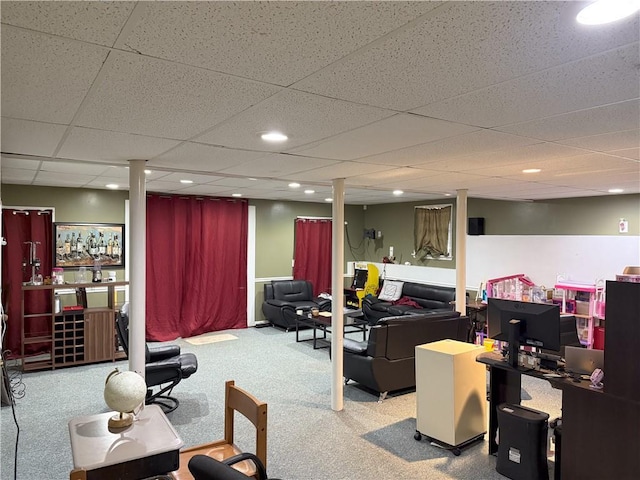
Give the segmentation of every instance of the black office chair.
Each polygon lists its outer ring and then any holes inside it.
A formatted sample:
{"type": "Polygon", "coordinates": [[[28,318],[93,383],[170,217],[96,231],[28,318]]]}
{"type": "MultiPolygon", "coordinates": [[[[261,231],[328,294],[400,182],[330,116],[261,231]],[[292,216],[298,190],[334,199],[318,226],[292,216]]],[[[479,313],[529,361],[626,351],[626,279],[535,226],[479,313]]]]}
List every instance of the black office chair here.
{"type": "Polygon", "coordinates": [[[189,471],[193,476],[195,480],[246,480],[249,478],[254,478],[257,480],[269,480],[264,466],[258,457],[250,453],[243,453],[229,458],[223,461],[219,461],[207,455],[197,455],[191,458],[188,464],[189,471]],[[249,477],[245,475],[231,466],[231,465],[246,460],[251,460],[256,466],[256,473],[255,477],[249,477]]]}
{"type": "MultiPolygon", "coordinates": [[[[148,388],[146,397],[145,404],[158,404],[165,413],[170,413],[178,407],[179,403],[178,399],[170,396],[172,390],[182,379],[187,378],[197,371],[197,357],[191,353],[181,353],[179,345],[166,345],[151,347],[145,344],[145,381],[148,388]],[[158,386],[159,390],[154,392],[154,387],[158,386]]],[[[129,334],[129,318],[127,312],[118,312],[116,319],[116,328],[119,340],[128,358],[129,352],[128,344],[129,334]]]]}

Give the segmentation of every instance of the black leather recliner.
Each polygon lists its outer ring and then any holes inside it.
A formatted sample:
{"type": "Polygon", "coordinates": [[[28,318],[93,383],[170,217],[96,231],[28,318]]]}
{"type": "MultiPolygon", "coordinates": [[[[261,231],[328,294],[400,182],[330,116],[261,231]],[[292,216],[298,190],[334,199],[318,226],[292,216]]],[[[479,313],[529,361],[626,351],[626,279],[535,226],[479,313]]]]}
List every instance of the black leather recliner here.
{"type": "Polygon", "coordinates": [[[273,281],[264,285],[264,300],[262,306],[262,310],[267,320],[276,326],[283,328],[288,331],[295,327],[295,323],[297,315],[295,311],[300,310],[307,312],[316,306],[320,311],[331,311],[331,301],[329,300],[313,296],[313,287],[310,281],[304,280],[285,280],[283,281],[273,281]]]}
{"type": "MultiPolygon", "coordinates": [[[[178,399],[170,396],[172,390],[182,379],[187,378],[197,371],[198,365],[196,356],[192,353],[181,353],[180,346],[176,345],[165,345],[149,347],[145,343],[145,381],[148,388],[146,397],[145,404],[158,404],[166,414],[178,408],[179,403],[178,399]],[[158,387],[158,391],[154,391],[154,387],[158,387]]],[[[129,318],[126,312],[117,312],[116,323],[116,328],[119,340],[128,358],[129,352],[128,344],[129,336],[129,318]]]]}
{"type": "Polygon", "coordinates": [[[406,315],[383,318],[370,328],[368,340],[364,343],[344,338],[344,372],[345,384],[352,380],[380,394],[379,401],[383,400],[388,392],[415,387],[415,346],[446,339],[467,341],[470,324],[469,318],[455,311],[437,314],[415,315],[406,315]]]}

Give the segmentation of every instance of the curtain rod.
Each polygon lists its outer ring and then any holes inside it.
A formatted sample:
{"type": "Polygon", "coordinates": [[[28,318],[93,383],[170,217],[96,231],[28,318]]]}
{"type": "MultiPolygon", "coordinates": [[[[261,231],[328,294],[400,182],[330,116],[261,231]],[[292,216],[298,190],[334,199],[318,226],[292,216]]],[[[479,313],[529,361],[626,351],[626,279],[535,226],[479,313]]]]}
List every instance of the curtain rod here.
{"type": "Polygon", "coordinates": [[[333,218],[331,217],[322,217],[304,216],[297,216],[296,219],[316,220],[330,220],[333,218]]]}

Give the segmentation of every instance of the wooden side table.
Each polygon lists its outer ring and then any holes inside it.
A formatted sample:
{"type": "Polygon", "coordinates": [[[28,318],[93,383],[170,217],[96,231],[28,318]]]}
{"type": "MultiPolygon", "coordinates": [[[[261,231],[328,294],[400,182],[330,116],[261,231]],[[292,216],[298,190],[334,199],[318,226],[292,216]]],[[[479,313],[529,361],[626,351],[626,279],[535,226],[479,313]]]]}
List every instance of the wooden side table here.
{"type": "Polygon", "coordinates": [[[70,480],[108,480],[116,478],[123,480],[132,480],[163,475],[179,468],[179,451],[183,443],[164,413],[158,405],[147,405],[131,426],[123,429],[109,431],[108,420],[115,412],[73,418],[69,422],[69,429],[73,459],[74,469],[70,474],[70,480]]]}

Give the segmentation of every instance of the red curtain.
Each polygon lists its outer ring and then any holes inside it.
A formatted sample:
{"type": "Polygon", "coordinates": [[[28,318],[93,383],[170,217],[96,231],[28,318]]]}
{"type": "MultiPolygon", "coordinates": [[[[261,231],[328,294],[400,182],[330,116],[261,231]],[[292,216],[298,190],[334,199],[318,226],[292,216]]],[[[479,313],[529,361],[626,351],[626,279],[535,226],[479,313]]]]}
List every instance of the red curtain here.
{"type": "Polygon", "coordinates": [[[147,199],[146,317],[146,335],[148,340],[165,341],[226,329],[247,328],[247,240],[248,204],[246,200],[234,200],[205,197],[196,197],[149,195],[147,199]]]}
{"type": "Polygon", "coordinates": [[[304,279],[312,282],[315,295],[331,291],[332,247],[332,220],[298,218],[295,222],[295,245],[293,279],[304,279]]]}
{"type": "MultiPolygon", "coordinates": [[[[36,254],[40,261],[40,268],[38,272],[43,278],[52,275],[52,210],[20,210],[5,208],[2,212],[2,231],[8,244],[3,247],[2,266],[2,301],[8,317],[4,348],[11,350],[11,357],[20,357],[22,344],[22,318],[21,313],[22,283],[30,281],[32,270],[28,263],[23,269],[23,261],[29,262],[30,245],[24,242],[39,242],[36,246],[36,254]]],[[[50,291],[30,291],[25,297],[25,314],[48,314],[41,317],[30,317],[25,324],[25,336],[51,335],[51,312],[52,304],[50,291]]],[[[50,344],[35,344],[25,349],[25,353],[38,353],[50,349],[50,344]]]]}

